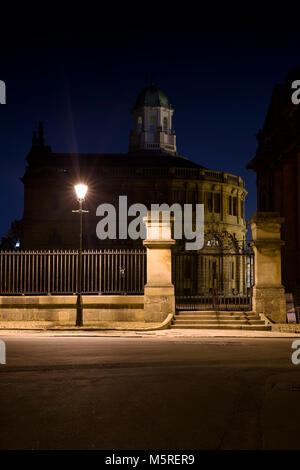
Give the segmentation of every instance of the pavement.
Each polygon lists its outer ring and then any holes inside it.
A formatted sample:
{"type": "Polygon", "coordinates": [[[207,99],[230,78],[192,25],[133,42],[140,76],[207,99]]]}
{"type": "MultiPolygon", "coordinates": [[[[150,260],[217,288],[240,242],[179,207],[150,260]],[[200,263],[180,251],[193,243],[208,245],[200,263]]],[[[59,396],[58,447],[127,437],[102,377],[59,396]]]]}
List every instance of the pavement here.
{"type": "Polygon", "coordinates": [[[37,334],[45,336],[82,336],[127,337],[157,337],[168,338],[185,337],[189,338],[193,337],[198,338],[222,337],[233,338],[289,338],[299,338],[300,333],[292,331],[266,331],[244,330],[202,329],[176,329],[152,330],[135,329],[110,329],[88,328],[83,327],[79,328],[61,328],[43,330],[39,329],[0,329],[0,336],[21,335],[28,335],[37,334]]]}
{"type": "Polygon", "coordinates": [[[300,324],[272,324],[272,330],[270,331],[249,330],[243,330],[239,329],[235,330],[217,329],[178,329],[167,328],[168,319],[164,323],[152,322],[127,322],[105,321],[94,323],[88,323],[81,327],[77,327],[71,323],[63,325],[58,325],[53,322],[29,321],[0,321],[0,335],[14,333],[23,334],[36,332],[46,334],[93,335],[102,335],[123,336],[135,334],[140,335],[168,336],[205,337],[234,337],[281,338],[296,337],[300,335],[300,324]]]}

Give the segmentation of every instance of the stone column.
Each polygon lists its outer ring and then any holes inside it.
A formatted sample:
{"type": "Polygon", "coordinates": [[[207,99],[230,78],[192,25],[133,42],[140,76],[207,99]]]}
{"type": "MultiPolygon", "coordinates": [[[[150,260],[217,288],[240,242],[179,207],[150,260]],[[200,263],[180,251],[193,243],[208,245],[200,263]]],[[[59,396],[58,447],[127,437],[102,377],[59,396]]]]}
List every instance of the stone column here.
{"type": "Polygon", "coordinates": [[[253,310],[258,314],[262,313],[275,322],[286,322],[286,304],[284,287],[281,282],[281,248],[284,244],[280,236],[280,231],[281,225],[284,221],[277,212],[256,212],[253,216],[249,223],[251,227],[253,241],[251,245],[254,251],[254,274],[253,301],[253,310]]]}
{"type": "Polygon", "coordinates": [[[174,286],[172,283],[172,247],[176,242],[171,237],[171,229],[172,217],[170,222],[162,220],[161,211],[159,215],[151,218],[149,214],[144,220],[147,230],[147,239],[142,242],[147,249],[147,283],[144,289],[144,317],[146,322],[163,322],[169,314],[175,314],[175,299],[174,286]]]}

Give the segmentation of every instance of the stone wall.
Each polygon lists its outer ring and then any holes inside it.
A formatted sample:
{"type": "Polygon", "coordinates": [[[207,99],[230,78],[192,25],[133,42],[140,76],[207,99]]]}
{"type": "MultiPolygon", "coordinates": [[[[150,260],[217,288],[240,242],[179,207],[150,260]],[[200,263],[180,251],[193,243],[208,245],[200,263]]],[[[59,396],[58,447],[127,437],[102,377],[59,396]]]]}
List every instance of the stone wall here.
{"type": "MultiPolygon", "coordinates": [[[[52,322],[56,324],[70,324],[75,325],[76,315],[76,305],[77,295],[72,296],[0,296],[0,322],[15,321],[31,321],[52,322]]],[[[92,295],[87,296],[83,296],[83,307],[84,325],[102,321],[125,321],[127,322],[144,321],[144,299],[142,295],[125,296],[111,295],[106,296],[92,295]]]]}

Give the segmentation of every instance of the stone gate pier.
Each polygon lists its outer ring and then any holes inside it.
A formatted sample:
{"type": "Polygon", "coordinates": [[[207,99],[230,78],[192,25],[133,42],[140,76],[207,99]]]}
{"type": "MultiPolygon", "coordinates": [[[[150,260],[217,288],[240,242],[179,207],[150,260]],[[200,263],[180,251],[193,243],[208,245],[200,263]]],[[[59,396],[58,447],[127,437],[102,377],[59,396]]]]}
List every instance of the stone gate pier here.
{"type": "Polygon", "coordinates": [[[163,219],[161,211],[156,213],[149,213],[145,219],[147,238],[142,242],[147,250],[147,282],[144,289],[144,318],[146,322],[161,322],[165,320],[168,315],[175,313],[175,297],[174,286],[172,283],[172,247],[176,242],[172,239],[171,235],[173,219],[169,221],[163,219]]]}
{"type": "Polygon", "coordinates": [[[253,241],[251,245],[254,251],[254,276],[253,299],[253,310],[258,314],[265,314],[271,321],[285,323],[286,321],[286,305],[285,292],[281,278],[281,249],[284,243],[281,239],[280,231],[281,226],[284,221],[277,212],[256,212],[253,216],[249,223],[251,227],[253,241]]]}

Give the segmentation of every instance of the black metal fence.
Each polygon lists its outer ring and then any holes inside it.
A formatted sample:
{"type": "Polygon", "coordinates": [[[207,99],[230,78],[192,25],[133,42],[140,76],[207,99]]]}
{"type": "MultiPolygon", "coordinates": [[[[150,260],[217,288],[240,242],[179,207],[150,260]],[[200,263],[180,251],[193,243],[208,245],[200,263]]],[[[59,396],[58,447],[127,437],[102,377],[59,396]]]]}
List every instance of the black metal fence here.
{"type": "MultiPolygon", "coordinates": [[[[13,251],[11,252],[0,252],[0,295],[26,295],[61,294],[73,294],[77,292],[78,286],[78,251],[13,251]]],[[[146,277],[146,250],[111,250],[83,251],[83,269],[82,292],[86,294],[143,294],[146,277]]]]}

